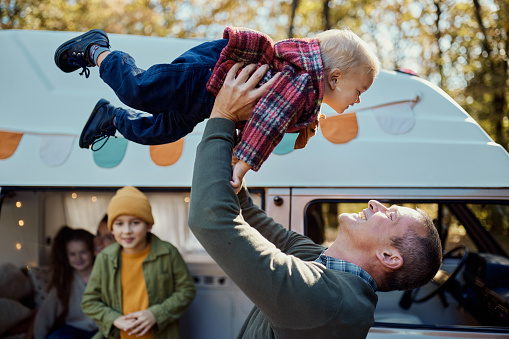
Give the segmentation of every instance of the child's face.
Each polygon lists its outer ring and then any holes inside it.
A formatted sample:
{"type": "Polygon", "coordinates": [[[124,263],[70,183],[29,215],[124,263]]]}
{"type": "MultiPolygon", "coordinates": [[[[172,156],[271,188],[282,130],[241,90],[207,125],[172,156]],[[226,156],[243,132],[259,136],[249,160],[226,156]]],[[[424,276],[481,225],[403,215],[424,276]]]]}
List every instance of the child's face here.
{"type": "Polygon", "coordinates": [[[357,74],[352,74],[349,76],[342,76],[340,71],[337,76],[326,76],[327,80],[325,85],[325,89],[323,102],[328,105],[338,113],[342,113],[351,106],[352,106],[356,103],[360,103],[360,97],[372,84],[375,78],[370,74],[366,74],[364,71],[357,74]]]}
{"type": "Polygon", "coordinates": [[[122,246],[125,253],[138,253],[144,250],[147,245],[147,234],[151,229],[151,225],[144,221],[136,217],[127,215],[121,215],[114,220],[112,226],[112,233],[114,236],[116,241],[122,246]]]}
{"type": "Polygon", "coordinates": [[[89,249],[84,241],[76,240],[72,240],[74,241],[69,241],[66,245],[67,257],[71,268],[78,272],[86,272],[87,270],[91,270],[93,263],[93,254],[89,249]]]}

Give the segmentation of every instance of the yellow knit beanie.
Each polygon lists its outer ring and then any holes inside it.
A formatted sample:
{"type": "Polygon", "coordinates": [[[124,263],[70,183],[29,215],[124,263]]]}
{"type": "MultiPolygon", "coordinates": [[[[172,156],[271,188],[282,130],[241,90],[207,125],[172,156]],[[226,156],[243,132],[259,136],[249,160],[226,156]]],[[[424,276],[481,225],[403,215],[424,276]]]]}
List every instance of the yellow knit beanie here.
{"type": "Polygon", "coordinates": [[[144,194],[136,188],[131,186],[126,186],[116,191],[118,192],[112,197],[107,209],[107,222],[108,228],[111,232],[113,222],[118,216],[123,215],[135,216],[153,226],[154,221],[149,201],[145,194],[144,194]]]}

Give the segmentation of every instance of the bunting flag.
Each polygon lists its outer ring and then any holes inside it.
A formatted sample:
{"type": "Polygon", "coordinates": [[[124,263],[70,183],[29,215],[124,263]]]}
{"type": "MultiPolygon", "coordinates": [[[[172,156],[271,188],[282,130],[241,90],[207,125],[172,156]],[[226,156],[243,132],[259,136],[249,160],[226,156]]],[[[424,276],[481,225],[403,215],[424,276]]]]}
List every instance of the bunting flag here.
{"type": "Polygon", "coordinates": [[[172,143],[160,145],[150,145],[150,156],[152,160],[156,165],[164,167],[173,165],[179,160],[182,154],[184,142],[184,138],[182,138],[177,141],[172,143]]]}
{"type": "Polygon", "coordinates": [[[23,134],[19,133],[5,132],[0,131],[0,159],[6,159],[12,156],[16,150],[19,144],[23,134]]]}
{"type": "Polygon", "coordinates": [[[95,162],[99,167],[106,168],[111,168],[115,167],[120,164],[124,157],[127,149],[128,140],[124,138],[116,138],[110,137],[108,141],[97,151],[93,151],[93,158],[95,162]]]}
{"type": "Polygon", "coordinates": [[[320,129],[324,137],[330,142],[336,144],[341,144],[346,143],[352,140],[357,137],[358,133],[358,126],[356,113],[344,113],[339,115],[335,116],[328,117],[320,122],[320,129]]]}
{"type": "Polygon", "coordinates": [[[379,107],[372,110],[380,127],[384,132],[397,135],[400,134],[404,134],[410,131],[415,126],[415,114],[413,110],[413,101],[403,102],[388,106],[379,107]]]}
{"type": "MultiPolygon", "coordinates": [[[[415,116],[414,107],[420,100],[420,96],[412,99],[390,102],[359,109],[354,112],[349,112],[329,117],[320,121],[320,129],[325,139],[334,144],[344,144],[356,138],[359,131],[357,116],[361,111],[370,111],[374,116],[379,126],[384,132],[395,135],[407,133],[415,126],[415,116]]],[[[6,130],[0,131],[0,161],[10,158],[16,151],[24,134],[41,135],[40,156],[43,163],[50,167],[58,167],[66,162],[75,146],[76,135],[57,133],[49,133],[25,132],[6,130]]],[[[120,164],[126,153],[128,141],[122,138],[110,138],[99,151],[93,152],[93,159],[98,166],[104,168],[112,168],[120,164]]],[[[150,146],[149,150],[151,159],[156,165],[164,167],[173,165],[179,160],[183,153],[184,137],[176,142],[170,144],[150,146]]],[[[272,153],[279,155],[284,155],[293,151],[299,133],[286,133],[272,153]]]]}
{"type": "Polygon", "coordinates": [[[40,150],[40,157],[43,163],[50,167],[57,167],[63,164],[67,160],[71,153],[76,137],[67,135],[47,135],[42,137],[41,145],[40,150]]]}
{"type": "Polygon", "coordinates": [[[274,148],[273,152],[274,154],[283,155],[289,153],[294,150],[294,148],[295,142],[300,133],[286,133],[283,137],[280,143],[274,148]]]}

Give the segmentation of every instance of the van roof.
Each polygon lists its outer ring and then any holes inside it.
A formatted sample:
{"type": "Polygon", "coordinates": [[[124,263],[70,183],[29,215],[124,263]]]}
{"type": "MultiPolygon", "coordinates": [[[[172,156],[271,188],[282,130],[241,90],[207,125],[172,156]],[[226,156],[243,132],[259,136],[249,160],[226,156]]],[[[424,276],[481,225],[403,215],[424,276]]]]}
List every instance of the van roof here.
{"type": "MultiPolygon", "coordinates": [[[[246,178],[250,186],[271,187],[452,187],[460,188],[509,187],[509,154],[491,139],[463,109],[441,89],[418,77],[391,71],[381,71],[371,88],[361,97],[362,102],[351,108],[349,114],[337,115],[325,104],[322,111],[327,115],[318,134],[312,138],[304,149],[292,151],[293,139],[287,136],[258,172],[249,172],[246,178]]],[[[195,151],[205,124],[198,125],[192,133],[184,138],[182,155],[178,145],[155,148],[125,141],[122,137],[108,142],[103,150],[96,152],[79,148],[77,139],[87,118],[98,99],[105,98],[116,105],[122,105],[108,86],[100,79],[97,68],[92,68],[89,80],[75,73],[65,74],[55,66],[53,57],[56,47],[77,34],[72,32],[5,30],[0,32],[0,44],[5,52],[0,55],[2,67],[0,99],[2,103],[0,125],[0,186],[83,187],[117,187],[127,185],[143,187],[190,187],[195,151]],[[16,135],[22,137],[16,147],[16,135]]],[[[204,40],[161,38],[109,34],[112,48],[127,51],[136,59],[139,66],[146,69],[153,64],[169,62],[185,51],[204,40]]]]}

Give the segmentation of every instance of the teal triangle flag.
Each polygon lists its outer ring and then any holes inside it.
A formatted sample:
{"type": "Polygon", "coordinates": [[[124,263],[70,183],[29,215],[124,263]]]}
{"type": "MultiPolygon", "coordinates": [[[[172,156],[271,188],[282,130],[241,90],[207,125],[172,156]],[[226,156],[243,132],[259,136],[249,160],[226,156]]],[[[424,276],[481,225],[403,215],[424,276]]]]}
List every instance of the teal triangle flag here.
{"type": "Polygon", "coordinates": [[[279,144],[274,148],[273,152],[274,154],[283,155],[289,153],[294,150],[294,148],[295,142],[300,133],[286,133],[279,144]]]}
{"type": "Polygon", "coordinates": [[[128,142],[128,140],[124,138],[114,138],[110,137],[106,143],[97,151],[93,152],[93,157],[95,162],[99,167],[106,168],[112,168],[120,164],[123,159],[125,155],[128,142]]]}

